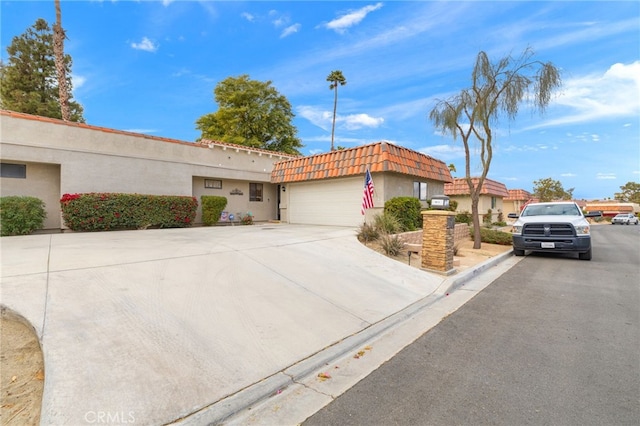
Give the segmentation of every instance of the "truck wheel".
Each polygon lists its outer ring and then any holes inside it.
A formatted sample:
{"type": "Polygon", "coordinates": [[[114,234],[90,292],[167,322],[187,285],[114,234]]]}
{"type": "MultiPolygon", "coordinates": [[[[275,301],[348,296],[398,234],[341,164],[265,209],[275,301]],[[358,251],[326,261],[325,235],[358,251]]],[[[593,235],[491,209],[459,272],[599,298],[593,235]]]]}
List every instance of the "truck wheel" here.
{"type": "Polygon", "coordinates": [[[514,249],[513,248],[514,255],[517,256],[524,256],[525,252],[524,250],[514,249]]]}
{"type": "Polygon", "coordinates": [[[591,260],[592,258],[592,252],[591,247],[587,252],[581,253],[579,253],[579,259],[582,260],[591,260]]]}

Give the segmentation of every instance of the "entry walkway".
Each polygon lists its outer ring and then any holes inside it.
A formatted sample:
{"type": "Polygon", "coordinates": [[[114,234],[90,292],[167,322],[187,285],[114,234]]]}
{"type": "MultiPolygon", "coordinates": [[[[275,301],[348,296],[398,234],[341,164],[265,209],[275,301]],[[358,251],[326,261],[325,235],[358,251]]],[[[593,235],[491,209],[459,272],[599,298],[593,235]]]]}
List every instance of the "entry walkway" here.
{"type": "Polygon", "coordinates": [[[154,424],[211,422],[219,420],[282,387],[296,375],[303,376],[324,361],[317,354],[331,354],[331,347],[351,348],[335,344],[353,339],[353,347],[361,342],[356,337],[371,333],[403,309],[446,290],[452,281],[389,259],[361,245],[350,228],[269,224],[249,226],[39,235],[1,238],[1,303],[27,318],[36,330],[43,347],[45,363],[45,384],[41,424],[74,424],[95,423],[98,415],[122,423],[154,424]]]}

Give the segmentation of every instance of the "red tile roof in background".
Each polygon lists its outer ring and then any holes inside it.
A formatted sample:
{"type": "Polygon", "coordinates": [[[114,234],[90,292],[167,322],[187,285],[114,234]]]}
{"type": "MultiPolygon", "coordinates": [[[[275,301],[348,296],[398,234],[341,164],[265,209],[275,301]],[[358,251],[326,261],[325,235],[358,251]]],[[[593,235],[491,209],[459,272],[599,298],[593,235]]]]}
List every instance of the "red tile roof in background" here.
{"type": "Polygon", "coordinates": [[[508,192],[508,196],[503,199],[506,201],[527,201],[533,198],[531,193],[525,190],[521,189],[509,189],[508,192]]]}
{"type": "MultiPolygon", "coordinates": [[[[508,197],[509,193],[505,185],[500,182],[485,178],[483,186],[481,190],[481,195],[491,195],[505,198],[508,197]]],[[[445,195],[451,196],[454,195],[470,195],[469,187],[465,178],[457,178],[451,183],[446,183],[444,189],[445,195]]],[[[474,185],[477,187],[480,178],[471,178],[474,185]]]]}
{"type": "Polygon", "coordinates": [[[296,182],[361,175],[365,174],[368,166],[371,173],[392,172],[445,182],[451,182],[452,178],[449,170],[444,162],[412,150],[386,142],[377,142],[377,143],[300,158],[282,161],[275,164],[271,177],[271,183],[281,183],[296,182]]]}

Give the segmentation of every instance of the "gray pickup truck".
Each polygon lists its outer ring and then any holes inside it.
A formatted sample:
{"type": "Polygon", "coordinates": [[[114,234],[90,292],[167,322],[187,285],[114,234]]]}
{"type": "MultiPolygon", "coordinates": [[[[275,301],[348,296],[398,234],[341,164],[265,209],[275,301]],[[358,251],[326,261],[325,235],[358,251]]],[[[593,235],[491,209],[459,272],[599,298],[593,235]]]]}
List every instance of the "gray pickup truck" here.
{"type": "Polygon", "coordinates": [[[576,203],[572,202],[545,202],[527,204],[519,216],[512,213],[508,217],[517,219],[512,227],[513,251],[516,256],[525,256],[525,251],[546,252],[577,252],[580,260],[592,260],[592,249],[590,231],[590,224],[585,217],[601,216],[599,212],[584,214],[576,203]]]}

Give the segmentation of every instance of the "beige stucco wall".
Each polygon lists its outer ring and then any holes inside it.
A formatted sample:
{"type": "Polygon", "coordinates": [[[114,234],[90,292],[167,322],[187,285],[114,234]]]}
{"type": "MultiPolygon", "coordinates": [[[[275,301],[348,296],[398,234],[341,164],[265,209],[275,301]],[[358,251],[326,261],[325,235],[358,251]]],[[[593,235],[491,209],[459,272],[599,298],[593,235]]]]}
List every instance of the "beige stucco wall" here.
{"type": "Polygon", "coordinates": [[[59,229],[61,225],[61,220],[59,199],[60,187],[60,166],[57,164],[47,164],[28,162],[20,162],[26,165],[26,178],[0,178],[0,196],[30,196],[38,198],[44,202],[47,216],[43,225],[43,229],[59,229]]]}
{"type": "MultiPolygon", "coordinates": [[[[275,195],[276,186],[270,184],[270,175],[274,163],[291,157],[240,148],[216,145],[209,147],[178,141],[173,142],[136,134],[119,132],[108,129],[89,128],[0,115],[0,159],[8,162],[59,165],[59,186],[49,186],[42,196],[50,200],[59,198],[63,193],[106,192],[139,193],[143,194],[201,196],[198,178],[215,178],[247,184],[242,197],[235,198],[230,206],[242,212],[250,211],[256,215],[256,220],[267,220],[276,218],[275,195]],[[249,202],[249,182],[264,183],[265,201],[260,205],[249,202]]],[[[59,207],[47,204],[48,217],[55,217],[59,212],[59,207]]]]}
{"type": "MultiPolygon", "coordinates": [[[[496,203],[494,208],[491,207],[491,200],[492,196],[488,195],[481,195],[478,204],[478,211],[480,218],[480,222],[482,222],[482,216],[487,213],[488,209],[492,209],[492,222],[498,221],[498,215],[501,211],[503,214],[503,220],[506,220],[507,215],[504,211],[504,205],[502,197],[496,197],[496,203]]],[[[458,202],[456,212],[460,213],[463,212],[471,212],[471,200],[470,196],[450,196],[450,200],[454,200],[458,202]]]]}

